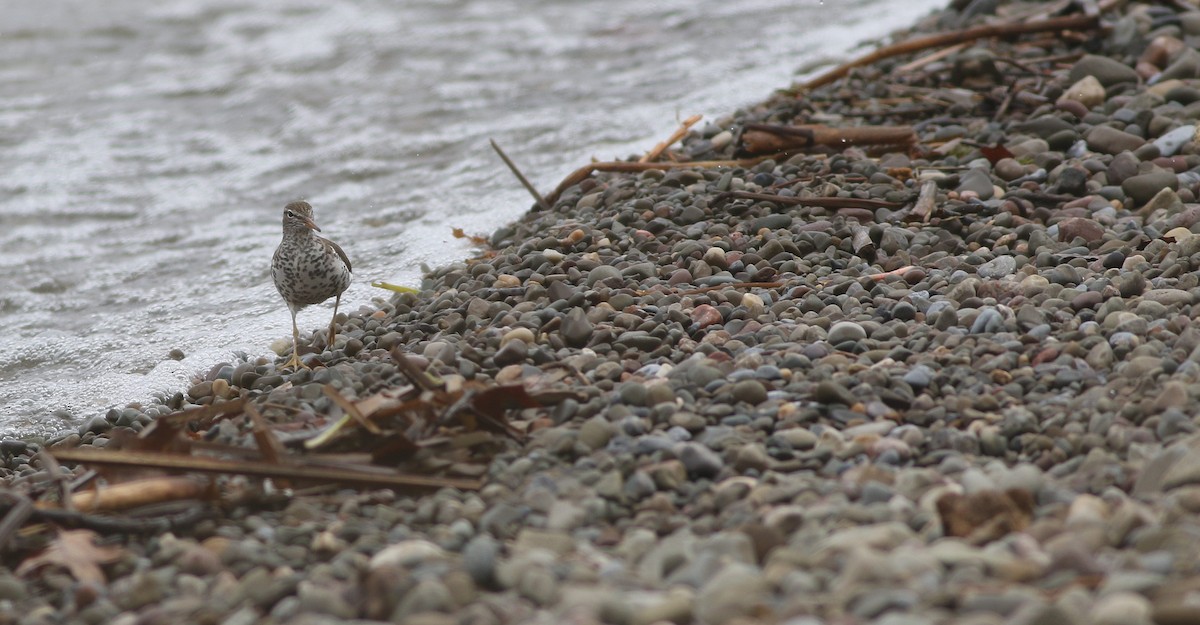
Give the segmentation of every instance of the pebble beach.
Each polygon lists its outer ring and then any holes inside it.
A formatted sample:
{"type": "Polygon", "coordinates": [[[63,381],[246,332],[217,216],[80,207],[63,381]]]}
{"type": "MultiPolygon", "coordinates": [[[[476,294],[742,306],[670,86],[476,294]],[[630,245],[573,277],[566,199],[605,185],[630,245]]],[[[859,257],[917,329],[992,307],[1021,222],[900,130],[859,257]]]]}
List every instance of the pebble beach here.
{"type": "MultiPolygon", "coordinates": [[[[150,534],[99,533],[101,579],[56,565],[27,566],[55,536],[43,526],[9,542],[0,569],[0,624],[320,623],[701,625],[1187,623],[1200,621],[1200,389],[1200,140],[1200,10],[1177,4],[1101,3],[1098,27],[985,39],[885,58],[811,90],[784,90],[763,102],[699,124],[671,151],[679,163],[746,160],[745,129],[753,124],[912,128],[910,146],[823,146],[745,165],[593,173],[487,238],[480,255],[429,270],[416,292],[357,309],[343,305],[336,342],[326,347],[321,327],[301,331],[313,370],[283,371],[291,340],[275,345],[281,357],[218,363],[161,405],[130,405],[50,440],[0,440],[0,485],[34,499],[55,487],[39,449],[103,448],[169,414],[243,399],[281,432],[312,432],[343,414],[325,386],[353,400],[404,384],[397,357],[440,379],[487,386],[514,384],[562,392],[551,406],[508,411],[519,436],[501,440],[482,466],[444,461],[443,474],[481,478],[479,490],[442,489],[419,496],[388,490],[340,488],[275,492],[272,506],[228,506],[194,523],[150,534]]],[[[924,17],[892,40],[1057,15],[1049,3],[973,3],[924,17]]],[[[193,433],[198,439],[255,447],[252,419],[238,415],[193,433]]]]}

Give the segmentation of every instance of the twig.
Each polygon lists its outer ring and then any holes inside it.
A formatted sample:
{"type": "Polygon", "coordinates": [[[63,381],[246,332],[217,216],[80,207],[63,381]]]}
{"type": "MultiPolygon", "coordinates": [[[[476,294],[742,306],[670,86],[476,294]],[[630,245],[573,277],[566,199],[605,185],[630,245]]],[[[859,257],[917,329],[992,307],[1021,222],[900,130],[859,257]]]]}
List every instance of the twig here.
{"type": "MultiPolygon", "coordinates": [[[[831,83],[848,75],[851,70],[895,56],[948,45],[954,45],[990,37],[1003,37],[1040,32],[1094,28],[1099,22],[1099,15],[1082,14],[1036,21],[1022,21],[983,25],[958,31],[920,37],[883,47],[852,61],[839,66],[799,86],[798,91],[809,91],[831,83]]],[[[1116,3],[1106,2],[1101,5],[1101,12],[1116,3]]]]}
{"type": "Polygon", "coordinates": [[[935,62],[964,49],[969,45],[969,42],[964,42],[959,44],[944,48],[896,68],[896,73],[905,73],[917,70],[931,63],[935,62]]]}
{"type": "Polygon", "coordinates": [[[932,180],[927,180],[922,186],[917,200],[911,212],[913,219],[925,223],[929,222],[936,207],[936,201],[937,183],[932,180]]]}
{"type": "MultiPolygon", "coordinates": [[[[252,403],[247,403],[244,410],[252,424],[252,432],[261,456],[268,462],[278,464],[286,452],[282,444],[267,424],[257,407],[252,403]]],[[[282,488],[290,488],[292,484],[282,479],[278,485],[282,488]]]]}
{"type": "Polygon", "coordinates": [[[55,484],[63,507],[69,510],[73,508],[71,491],[69,486],[70,476],[65,473],[60,465],[52,454],[44,447],[37,451],[38,458],[46,472],[55,484]]]}
{"type": "MultiPolygon", "coordinates": [[[[60,461],[86,463],[100,465],[158,469],[217,474],[231,474],[261,477],[278,478],[404,489],[427,490],[449,487],[465,490],[477,490],[482,486],[479,481],[393,473],[375,473],[353,467],[346,467],[275,464],[259,461],[216,459],[145,451],[135,452],[106,452],[102,450],[80,448],[68,450],[57,450],[53,452],[60,461]]],[[[306,462],[305,458],[299,457],[295,462],[306,462]]]]}
{"type": "Polygon", "coordinates": [[[907,265],[890,271],[883,272],[878,274],[870,274],[868,277],[875,281],[879,282],[889,277],[896,276],[902,276],[909,271],[916,268],[914,265],[907,265]]]}
{"type": "Polygon", "coordinates": [[[5,498],[10,501],[7,512],[0,521],[0,552],[3,552],[5,546],[11,538],[20,528],[35,512],[32,502],[28,497],[14,491],[4,491],[0,493],[0,498],[5,498]]]}
{"type": "Polygon", "coordinates": [[[324,384],[322,388],[323,393],[332,400],[356,422],[361,427],[372,434],[377,436],[382,434],[382,430],[375,424],[366,418],[353,402],[346,398],[335,388],[329,384],[324,384]]]}
{"type": "Polygon", "coordinates": [[[856,255],[869,261],[873,261],[876,255],[876,250],[873,242],[870,236],[868,228],[862,226],[852,227],[852,246],[856,255]]]}
{"type": "Polygon", "coordinates": [[[645,155],[639,159],[638,163],[645,163],[654,161],[670,146],[684,137],[690,128],[695,124],[702,119],[702,115],[697,114],[691,116],[684,120],[676,130],[665,140],[658,144],[645,155]]]}
{"type": "Polygon", "coordinates": [[[538,192],[535,188],[493,139],[489,139],[490,144],[503,161],[526,189],[534,198],[541,209],[545,211],[549,211],[551,206],[538,192]]]}
{"type": "MultiPolygon", "coordinates": [[[[211,492],[211,485],[206,481],[180,476],[161,476],[108,485],[81,492],[75,493],[61,503],[62,507],[68,511],[75,509],[92,512],[123,510],[161,502],[202,498],[211,492]]],[[[56,507],[51,503],[38,502],[37,508],[45,510],[56,507]]]]}
{"type": "MultiPolygon", "coordinates": [[[[216,515],[216,509],[208,504],[192,507],[178,514],[172,515],[161,515],[145,518],[118,518],[81,513],[58,509],[32,509],[29,518],[42,522],[52,523],[62,527],[75,529],[80,528],[88,529],[104,534],[159,534],[170,531],[176,532],[192,526],[201,521],[216,515]]],[[[9,505],[6,520],[13,515],[18,504],[9,505]]],[[[4,504],[0,504],[0,510],[4,509],[4,504]]]]}
{"type": "Polygon", "coordinates": [[[751,153],[776,152],[785,150],[806,149],[819,145],[841,147],[860,145],[910,145],[916,142],[917,138],[912,126],[868,126],[837,128],[820,125],[791,126],[770,124],[746,124],[740,139],[742,148],[751,153]]]}

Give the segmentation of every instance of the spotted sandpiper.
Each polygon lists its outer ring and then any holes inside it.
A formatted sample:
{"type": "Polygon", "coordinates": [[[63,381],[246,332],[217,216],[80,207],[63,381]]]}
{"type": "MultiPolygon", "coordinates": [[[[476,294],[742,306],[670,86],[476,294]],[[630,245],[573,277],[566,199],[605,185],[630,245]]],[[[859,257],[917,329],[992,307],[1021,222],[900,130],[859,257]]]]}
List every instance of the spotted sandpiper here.
{"type": "Polygon", "coordinates": [[[297,201],[285,205],[282,218],[283,237],[273,256],[271,272],[275,286],[291,311],[293,330],[293,355],[284,368],[308,367],[299,360],[299,334],[296,319],[297,312],[307,306],[321,303],[332,297],[336,297],[333,315],[329,329],[328,345],[333,346],[335,335],[335,321],[341,294],[348,288],[351,280],[351,263],[344,251],[335,243],[316,234],[320,230],[313,218],[313,209],[307,202],[297,201]]]}

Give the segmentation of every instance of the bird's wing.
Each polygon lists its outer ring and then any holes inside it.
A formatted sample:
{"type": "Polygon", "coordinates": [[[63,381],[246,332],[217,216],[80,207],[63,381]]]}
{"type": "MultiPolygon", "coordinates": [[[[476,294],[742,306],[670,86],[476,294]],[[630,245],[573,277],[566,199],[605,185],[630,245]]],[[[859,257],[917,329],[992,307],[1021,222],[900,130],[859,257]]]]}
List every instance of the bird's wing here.
{"type": "Polygon", "coordinates": [[[330,240],[321,237],[317,237],[325,246],[327,250],[330,250],[338,255],[345,264],[348,270],[352,272],[352,265],[347,255],[337,244],[330,240]]]}

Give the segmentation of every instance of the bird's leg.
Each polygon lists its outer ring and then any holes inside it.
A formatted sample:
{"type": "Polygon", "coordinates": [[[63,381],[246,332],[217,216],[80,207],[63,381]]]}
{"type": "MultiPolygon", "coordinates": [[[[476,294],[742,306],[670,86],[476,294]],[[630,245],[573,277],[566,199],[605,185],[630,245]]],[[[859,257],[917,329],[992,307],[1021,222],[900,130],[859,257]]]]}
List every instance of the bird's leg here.
{"type": "Polygon", "coordinates": [[[293,337],[293,351],[291,359],[282,368],[291,368],[295,370],[302,368],[309,369],[308,365],[302,362],[299,357],[299,337],[298,328],[296,320],[296,311],[292,309],[293,337]]]}
{"type": "Polygon", "coordinates": [[[335,305],[331,319],[329,330],[328,345],[332,350],[334,345],[335,333],[335,323],[337,311],[340,301],[340,294],[338,294],[335,299],[335,305]]]}

